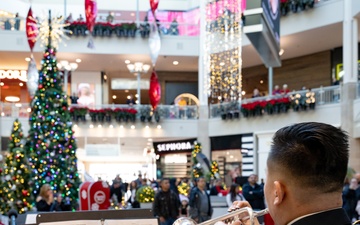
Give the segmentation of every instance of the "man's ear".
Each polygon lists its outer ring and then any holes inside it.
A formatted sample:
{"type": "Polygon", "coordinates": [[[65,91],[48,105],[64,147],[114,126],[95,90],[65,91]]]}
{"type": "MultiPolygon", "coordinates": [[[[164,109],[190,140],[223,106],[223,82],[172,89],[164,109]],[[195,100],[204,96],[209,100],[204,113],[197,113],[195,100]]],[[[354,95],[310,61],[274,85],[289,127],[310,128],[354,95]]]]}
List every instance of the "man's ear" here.
{"type": "Polygon", "coordinates": [[[285,190],[283,185],[278,181],[274,181],[274,193],[275,197],[274,198],[274,203],[272,204],[276,205],[280,205],[283,200],[285,195],[285,190]]]}

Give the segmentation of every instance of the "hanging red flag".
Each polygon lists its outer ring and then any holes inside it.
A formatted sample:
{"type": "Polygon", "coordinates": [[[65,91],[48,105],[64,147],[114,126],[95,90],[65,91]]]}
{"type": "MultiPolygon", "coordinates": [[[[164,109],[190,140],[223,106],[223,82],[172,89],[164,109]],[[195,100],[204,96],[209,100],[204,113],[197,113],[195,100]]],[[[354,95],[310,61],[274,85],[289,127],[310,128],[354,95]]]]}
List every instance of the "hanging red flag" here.
{"type": "Polygon", "coordinates": [[[155,110],[157,106],[160,102],[161,98],[161,87],[159,82],[158,79],[155,69],[153,69],[150,79],[149,97],[150,101],[150,102],[153,108],[153,110],[155,110]]]}
{"type": "Polygon", "coordinates": [[[29,46],[32,53],[35,43],[36,43],[36,39],[38,34],[38,28],[36,23],[37,23],[34,17],[33,16],[32,11],[30,6],[26,19],[26,34],[28,41],[29,46]]]}
{"type": "Polygon", "coordinates": [[[88,45],[89,48],[94,48],[93,39],[92,41],[91,34],[92,34],[96,19],[97,15],[97,4],[96,0],[85,0],[85,12],[86,22],[87,28],[89,32],[90,38],[88,45]]]}

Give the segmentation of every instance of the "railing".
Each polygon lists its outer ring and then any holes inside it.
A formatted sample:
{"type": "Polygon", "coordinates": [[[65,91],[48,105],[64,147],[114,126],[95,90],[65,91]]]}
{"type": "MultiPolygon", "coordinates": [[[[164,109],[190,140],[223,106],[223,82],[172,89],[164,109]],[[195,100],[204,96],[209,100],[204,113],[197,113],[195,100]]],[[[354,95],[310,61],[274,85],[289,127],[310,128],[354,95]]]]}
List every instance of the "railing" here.
{"type": "MultiPolygon", "coordinates": [[[[165,119],[180,119],[184,120],[191,119],[198,119],[198,106],[188,106],[166,105],[159,105],[157,108],[160,118],[160,120],[165,119]]],[[[23,118],[29,118],[31,110],[29,103],[6,103],[0,102],[0,117],[23,118]]],[[[143,111],[147,109],[150,109],[150,105],[135,105],[131,106],[127,105],[120,105],[111,104],[107,105],[98,105],[93,108],[96,109],[103,109],[110,108],[108,109],[125,108],[134,108],[137,112],[136,116],[139,120],[142,115],[145,115],[143,111]]],[[[68,108],[70,109],[73,107],[82,107],[78,105],[72,105],[68,108]]],[[[89,113],[86,117],[86,120],[90,120],[89,113]]],[[[149,115],[153,115],[152,111],[151,114],[146,114],[146,120],[149,115]]]]}
{"type": "MultiPolygon", "coordinates": [[[[199,115],[198,106],[189,106],[167,105],[159,105],[157,110],[161,119],[198,119],[199,115]]],[[[241,104],[244,104],[258,101],[281,98],[285,96],[279,95],[269,96],[257,98],[245,99],[240,102],[227,102],[219,104],[212,104],[209,106],[210,114],[210,118],[216,118],[221,116],[224,110],[227,111],[236,110],[241,111],[241,104]]],[[[316,104],[317,105],[331,104],[340,102],[341,94],[340,85],[335,86],[323,87],[310,90],[314,93],[316,104]]],[[[1,117],[28,118],[31,111],[31,109],[28,103],[4,103],[0,102],[0,109],[1,117]]],[[[131,106],[127,105],[120,105],[110,104],[108,105],[98,105],[93,108],[96,109],[103,109],[108,108],[112,109],[121,108],[133,108],[137,110],[136,118],[139,118],[143,115],[149,115],[150,105],[135,105],[131,106]],[[147,109],[148,111],[144,113],[147,109]]],[[[288,93],[289,97],[297,94],[304,95],[309,91],[305,90],[303,91],[299,91],[288,93]]],[[[360,83],[358,83],[358,87],[357,96],[360,97],[360,83]]],[[[72,105],[68,108],[75,107],[82,107],[77,105],[72,105]]]]}
{"type": "MultiPolygon", "coordinates": [[[[210,118],[215,118],[220,117],[224,112],[239,111],[241,110],[241,104],[245,104],[255,102],[263,101],[267,101],[271,99],[276,99],[283,98],[285,95],[275,95],[273,96],[267,96],[255,98],[248,99],[244,99],[240,101],[234,102],[227,102],[219,104],[211,104],[209,108],[210,112],[210,118]]],[[[341,93],[339,84],[336,86],[323,87],[312,89],[311,90],[312,93],[313,91],[316,102],[316,105],[331,104],[340,102],[340,93],[341,93]]],[[[309,90],[304,90],[300,91],[291,92],[286,95],[290,98],[298,94],[301,96],[307,95],[305,94],[309,92],[309,90]]]]}
{"type": "MultiPolygon", "coordinates": [[[[127,30],[132,28],[129,27],[128,24],[135,24],[135,34],[130,36],[138,36],[147,37],[149,36],[150,28],[149,23],[152,22],[139,21],[139,26],[137,26],[135,21],[124,21],[118,20],[113,23],[101,22],[96,22],[94,29],[93,36],[101,36],[106,37],[117,36],[122,37],[117,31],[121,27],[127,30]]],[[[157,22],[160,34],[160,35],[171,36],[199,36],[200,29],[199,24],[179,23],[175,24],[171,22],[157,22]]],[[[21,18],[16,18],[13,17],[9,18],[0,18],[0,30],[17,31],[25,31],[25,19],[21,18]]],[[[82,36],[87,35],[86,22],[74,22],[67,28],[72,30],[75,36],[82,36]]]]}

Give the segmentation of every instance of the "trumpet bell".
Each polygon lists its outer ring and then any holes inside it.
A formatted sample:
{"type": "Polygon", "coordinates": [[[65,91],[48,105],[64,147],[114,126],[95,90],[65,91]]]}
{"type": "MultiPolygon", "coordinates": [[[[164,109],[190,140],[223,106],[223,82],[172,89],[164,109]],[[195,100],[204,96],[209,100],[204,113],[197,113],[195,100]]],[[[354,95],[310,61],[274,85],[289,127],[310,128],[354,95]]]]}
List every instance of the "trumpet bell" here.
{"type": "Polygon", "coordinates": [[[190,218],[182,217],[183,218],[179,218],[172,224],[175,225],[195,225],[197,224],[195,220],[194,222],[194,220],[190,218]]]}

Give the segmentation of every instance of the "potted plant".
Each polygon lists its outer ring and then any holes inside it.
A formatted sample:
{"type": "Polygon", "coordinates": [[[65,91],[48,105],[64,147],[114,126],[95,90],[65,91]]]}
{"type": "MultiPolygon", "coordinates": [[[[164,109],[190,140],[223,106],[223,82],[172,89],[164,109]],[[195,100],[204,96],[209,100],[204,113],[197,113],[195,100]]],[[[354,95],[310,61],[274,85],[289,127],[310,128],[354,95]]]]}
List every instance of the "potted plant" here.
{"type": "Polygon", "coordinates": [[[105,121],[107,122],[111,122],[112,117],[113,113],[113,110],[110,108],[106,108],[104,109],[105,113],[105,121]]]}
{"type": "Polygon", "coordinates": [[[122,122],[120,121],[124,120],[125,113],[123,109],[121,108],[115,108],[113,111],[114,117],[117,122],[122,122]]]}
{"type": "Polygon", "coordinates": [[[136,192],[136,198],[139,203],[140,201],[141,208],[152,208],[152,203],[154,202],[155,192],[150,186],[141,186],[136,192]]]}
{"type": "Polygon", "coordinates": [[[132,122],[135,122],[136,118],[137,110],[133,108],[128,108],[127,111],[127,115],[128,119],[132,122]]]}
{"type": "Polygon", "coordinates": [[[131,37],[135,37],[137,29],[137,27],[135,23],[130,23],[128,27],[128,35],[131,37]]]}
{"type": "Polygon", "coordinates": [[[70,110],[70,114],[72,117],[74,121],[80,121],[78,120],[85,121],[86,121],[86,115],[88,111],[88,108],[84,107],[71,107],[70,110]]]}
{"type": "Polygon", "coordinates": [[[121,37],[124,36],[124,28],[122,24],[115,24],[113,27],[113,31],[117,37],[121,37]]]}
{"type": "Polygon", "coordinates": [[[149,122],[151,122],[152,116],[152,111],[150,106],[142,106],[140,110],[140,118],[141,122],[145,122],[147,120],[149,122]]]}

